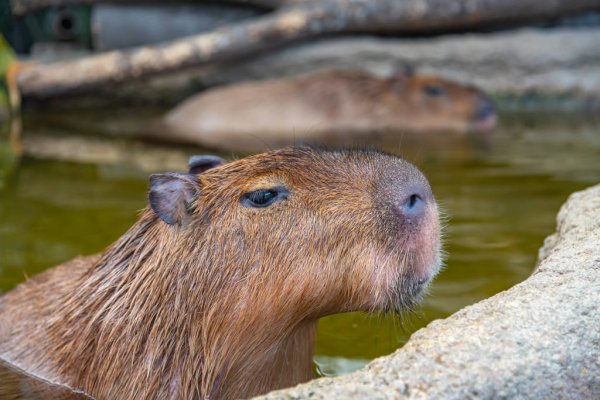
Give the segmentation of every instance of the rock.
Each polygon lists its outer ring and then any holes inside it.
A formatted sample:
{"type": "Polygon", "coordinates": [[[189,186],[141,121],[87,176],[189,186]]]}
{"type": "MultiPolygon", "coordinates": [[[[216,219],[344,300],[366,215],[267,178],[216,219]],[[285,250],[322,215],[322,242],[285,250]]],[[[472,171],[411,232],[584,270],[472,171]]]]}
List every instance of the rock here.
{"type": "MultiPolygon", "coordinates": [[[[600,34],[600,26],[592,24],[546,28],[526,28],[484,33],[447,34],[428,38],[406,38],[357,35],[340,36],[313,41],[232,63],[218,63],[145,80],[107,88],[87,96],[97,102],[104,98],[109,105],[115,102],[143,104],[156,103],[172,105],[206,88],[227,83],[277,78],[334,69],[360,70],[381,76],[387,76],[402,63],[415,66],[419,72],[435,75],[464,84],[476,86],[494,97],[500,108],[547,110],[600,110],[600,34]]],[[[66,107],[79,106],[82,98],[72,102],[61,99],[60,103],[66,107]]]]}
{"type": "Polygon", "coordinates": [[[447,319],[434,321],[414,334],[405,346],[392,355],[375,360],[363,369],[351,374],[335,378],[322,378],[290,389],[269,393],[261,399],[355,399],[359,398],[382,399],[465,399],[587,399],[600,398],[600,314],[598,308],[600,288],[600,184],[571,196],[558,215],[556,232],[547,239],[541,251],[537,269],[530,278],[508,290],[481,302],[465,308],[447,319]]]}
{"type": "Polygon", "coordinates": [[[421,72],[436,75],[465,84],[471,84],[497,97],[548,96],[558,97],[568,95],[580,98],[582,103],[592,103],[595,108],[600,107],[600,48],[597,44],[600,39],[600,26],[545,29],[529,28],[489,33],[450,34],[432,38],[419,38],[411,39],[364,37],[344,37],[327,39],[290,48],[243,63],[207,70],[202,79],[207,86],[240,80],[255,79],[300,74],[322,69],[335,68],[361,69],[375,74],[386,75],[399,63],[413,64],[421,72]]]}

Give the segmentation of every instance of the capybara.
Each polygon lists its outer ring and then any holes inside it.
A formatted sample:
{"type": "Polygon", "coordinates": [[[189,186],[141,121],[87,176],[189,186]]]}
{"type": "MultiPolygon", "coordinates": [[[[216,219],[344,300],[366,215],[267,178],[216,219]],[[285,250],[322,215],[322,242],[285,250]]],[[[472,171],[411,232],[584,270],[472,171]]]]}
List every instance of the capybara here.
{"type": "Polygon", "coordinates": [[[0,339],[0,355],[30,373],[85,391],[97,399],[165,399],[244,398],[311,379],[316,324],[319,317],[341,312],[402,310],[414,306],[440,266],[440,231],[437,206],[427,180],[416,167],[400,158],[373,150],[328,150],[305,147],[291,147],[226,163],[214,156],[192,156],[188,173],[163,173],[150,177],[149,204],[135,225],[100,255],[77,259],[35,276],[0,298],[0,325],[6,328],[0,339]]]}
{"type": "Polygon", "coordinates": [[[491,101],[477,90],[433,76],[414,74],[401,71],[386,79],[355,71],[328,71],[300,77],[245,83],[216,88],[193,96],[165,115],[161,128],[149,133],[170,140],[183,141],[210,147],[241,151],[255,151],[273,147],[301,143],[317,143],[338,144],[359,143],[361,138],[367,138],[375,132],[392,131],[400,133],[450,131],[464,132],[490,130],[495,124],[495,113],[491,101]]]}

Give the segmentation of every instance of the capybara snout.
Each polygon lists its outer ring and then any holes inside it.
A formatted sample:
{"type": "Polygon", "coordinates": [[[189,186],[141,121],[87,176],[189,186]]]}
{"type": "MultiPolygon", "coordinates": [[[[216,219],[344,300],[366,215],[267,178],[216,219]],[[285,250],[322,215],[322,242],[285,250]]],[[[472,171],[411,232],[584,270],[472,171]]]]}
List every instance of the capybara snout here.
{"type": "Polygon", "coordinates": [[[140,399],[245,398],[310,379],[317,318],[345,311],[399,310],[413,306],[440,266],[440,231],[437,206],[428,181],[416,167],[398,157],[371,150],[324,150],[306,147],[291,147],[230,162],[211,156],[192,156],[187,173],[154,174],[150,180],[149,205],[134,226],[100,255],[77,259],[52,269],[24,283],[0,299],[0,326],[10,327],[10,332],[0,338],[0,355],[31,374],[84,391],[97,399],[140,399]]]}

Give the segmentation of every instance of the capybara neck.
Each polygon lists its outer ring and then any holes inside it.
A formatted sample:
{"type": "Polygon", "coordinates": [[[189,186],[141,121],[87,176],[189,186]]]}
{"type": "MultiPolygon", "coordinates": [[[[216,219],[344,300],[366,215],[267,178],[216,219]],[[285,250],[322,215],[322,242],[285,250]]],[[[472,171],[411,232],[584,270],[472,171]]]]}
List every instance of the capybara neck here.
{"type": "MultiPolygon", "coordinates": [[[[90,271],[82,276],[79,286],[65,301],[64,313],[50,332],[55,335],[57,347],[63,349],[59,364],[66,370],[78,371],[77,387],[94,388],[93,393],[104,393],[98,398],[197,398],[200,392],[203,397],[218,398],[245,397],[310,379],[312,375],[312,358],[317,317],[322,308],[315,304],[288,301],[284,287],[280,292],[264,293],[267,282],[253,284],[251,275],[235,277],[239,273],[225,260],[217,266],[211,254],[216,248],[198,235],[198,229],[173,229],[163,223],[150,211],[146,211],[138,222],[102,255],[90,271]],[[136,374],[147,378],[121,380],[134,367],[136,374]],[[105,381],[115,382],[112,388],[106,388],[105,381]],[[62,331],[66,325],[72,329],[62,331]]],[[[270,277],[255,275],[259,280],[268,281],[270,277]]]]}

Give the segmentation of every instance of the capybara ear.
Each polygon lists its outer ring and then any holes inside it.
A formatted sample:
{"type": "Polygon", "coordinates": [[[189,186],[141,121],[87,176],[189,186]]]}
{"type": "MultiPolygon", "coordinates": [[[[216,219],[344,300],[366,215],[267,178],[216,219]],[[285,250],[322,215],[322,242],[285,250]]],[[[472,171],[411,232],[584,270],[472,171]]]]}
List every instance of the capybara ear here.
{"type": "Polygon", "coordinates": [[[394,77],[397,79],[406,79],[411,77],[415,75],[416,71],[416,69],[414,65],[404,62],[400,62],[395,66],[394,73],[394,77]]]}
{"type": "Polygon", "coordinates": [[[150,176],[150,184],[149,201],[150,205],[156,214],[165,222],[170,225],[179,224],[183,224],[191,212],[191,206],[199,191],[199,183],[196,177],[191,174],[177,173],[167,173],[163,174],[155,174],[150,176]]]}
{"type": "Polygon", "coordinates": [[[209,169],[217,167],[226,163],[226,161],[220,157],[212,155],[194,155],[190,157],[188,162],[189,174],[200,174],[204,172],[209,169]]]}
{"type": "Polygon", "coordinates": [[[391,79],[391,85],[393,90],[398,94],[402,94],[407,86],[409,80],[414,74],[414,67],[409,64],[401,63],[396,66],[395,70],[391,79]]]}
{"type": "Polygon", "coordinates": [[[403,96],[409,81],[413,73],[412,67],[407,64],[397,64],[392,77],[390,80],[390,86],[392,90],[398,95],[403,96]]]}

